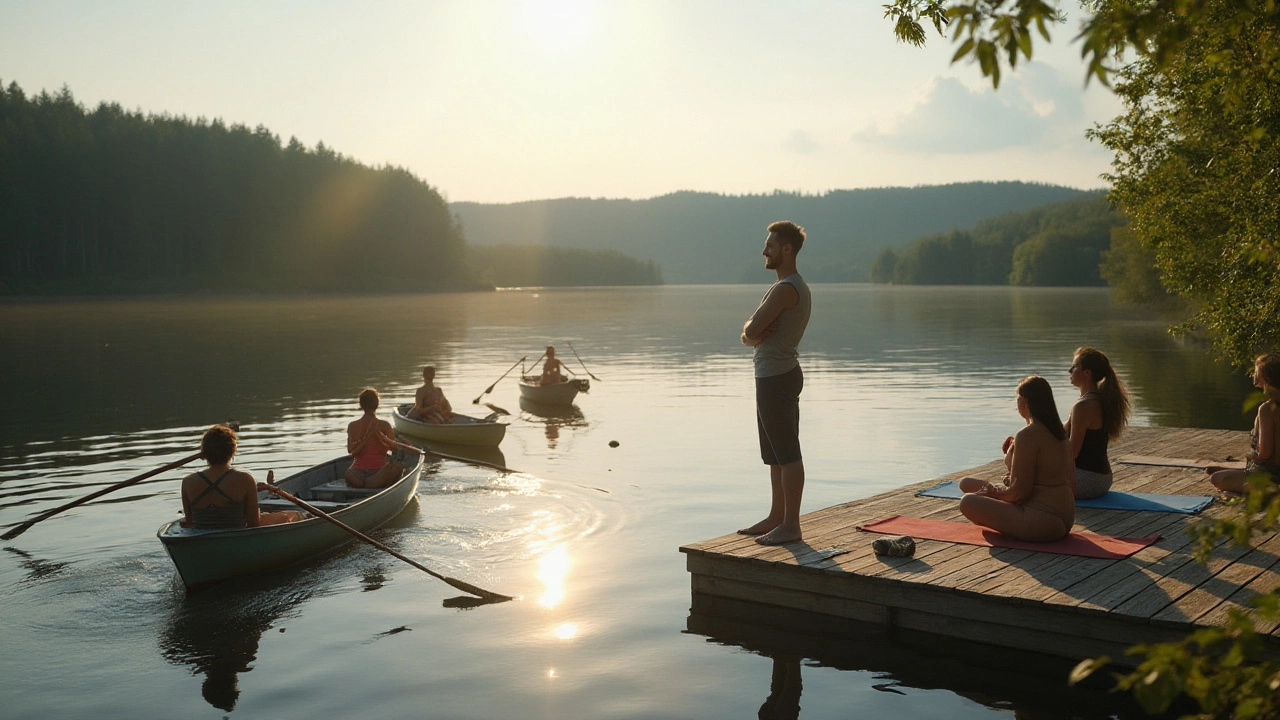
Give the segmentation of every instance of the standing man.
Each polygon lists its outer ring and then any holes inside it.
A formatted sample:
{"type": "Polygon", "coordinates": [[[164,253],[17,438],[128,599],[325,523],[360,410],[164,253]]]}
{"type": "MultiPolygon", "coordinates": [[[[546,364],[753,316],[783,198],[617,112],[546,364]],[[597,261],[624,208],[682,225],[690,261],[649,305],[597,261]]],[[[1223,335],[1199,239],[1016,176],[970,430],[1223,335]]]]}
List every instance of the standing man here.
{"type": "Polygon", "coordinates": [[[777,545],[800,540],[802,536],[799,522],[800,508],[805,476],[798,435],[799,413],[798,401],[803,385],[803,374],[799,364],[797,348],[810,319],[810,290],[796,270],[796,257],[806,238],[803,228],[789,220],[769,224],[764,248],[765,268],[776,271],[777,278],[743,328],[741,339],[743,344],[754,347],[754,367],[758,429],[762,460],[770,467],[772,498],[768,517],[754,525],[737,531],[742,534],[756,536],[756,542],[765,545],[777,545]]]}

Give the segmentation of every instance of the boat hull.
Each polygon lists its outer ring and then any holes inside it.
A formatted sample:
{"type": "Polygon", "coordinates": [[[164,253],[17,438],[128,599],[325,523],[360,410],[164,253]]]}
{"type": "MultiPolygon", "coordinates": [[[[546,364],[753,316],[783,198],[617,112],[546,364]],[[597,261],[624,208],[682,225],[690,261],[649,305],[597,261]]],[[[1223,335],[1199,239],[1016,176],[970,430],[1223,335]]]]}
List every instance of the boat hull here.
{"type": "MultiPolygon", "coordinates": [[[[307,560],[326,553],[355,540],[350,534],[322,518],[311,517],[297,522],[253,528],[206,530],[183,528],[175,521],[162,526],[157,534],[187,588],[195,589],[234,578],[261,573],[307,560]]],[[[320,508],[349,526],[367,534],[400,514],[415,497],[423,467],[422,455],[410,455],[404,458],[410,466],[401,480],[381,492],[333,509],[320,508]]],[[[349,455],[315,467],[277,483],[280,487],[307,501],[312,487],[340,481],[351,462],[349,455]]],[[[259,495],[260,504],[275,509],[271,496],[264,492],[259,495]]]]}
{"type": "Polygon", "coordinates": [[[403,404],[394,409],[393,415],[394,427],[399,434],[428,441],[457,445],[478,446],[498,446],[505,435],[506,423],[489,422],[466,415],[457,415],[454,424],[431,424],[412,419],[406,416],[413,404],[403,404]]]}
{"type": "Polygon", "coordinates": [[[518,382],[522,398],[539,404],[564,406],[572,404],[576,396],[586,385],[587,380],[574,379],[549,385],[542,385],[523,379],[518,382]]]}

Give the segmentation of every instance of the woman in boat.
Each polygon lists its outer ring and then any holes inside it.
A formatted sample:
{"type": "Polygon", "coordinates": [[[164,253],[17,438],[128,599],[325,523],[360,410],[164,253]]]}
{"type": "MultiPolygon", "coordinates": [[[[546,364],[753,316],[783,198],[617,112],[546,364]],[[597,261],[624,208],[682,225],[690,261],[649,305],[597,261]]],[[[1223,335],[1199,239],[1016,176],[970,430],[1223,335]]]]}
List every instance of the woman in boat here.
{"type": "Polygon", "coordinates": [[[974,524],[984,526],[1021,540],[1047,542],[1061,539],[1069,533],[1074,522],[1074,470],[1070,444],[1057,412],[1051,388],[1044,378],[1032,375],[1021,382],[1017,390],[1017,408],[1027,425],[1004,444],[1007,479],[1000,483],[992,483],[969,477],[963,478],[958,485],[964,493],[960,503],[960,511],[974,524]]]}
{"type": "Polygon", "coordinates": [[[1280,409],[1277,405],[1277,399],[1280,395],[1280,357],[1272,355],[1262,355],[1256,358],[1253,374],[1253,384],[1261,390],[1266,400],[1259,405],[1250,437],[1251,449],[1245,454],[1246,467],[1242,469],[1205,468],[1213,485],[1220,490],[1237,493],[1248,492],[1248,477],[1261,474],[1269,477],[1273,483],[1280,483],[1280,464],[1277,460],[1280,446],[1280,409]]]}
{"type": "Polygon", "coordinates": [[[539,385],[550,385],[560,383],[566,380],[562,372],[564,366],[562,362],[555,357],[555,348],[549,344],[546,348],[546,359],[542,373],[539,380],[539,385]]]}
{"type": "Polygon", "coordinates": [[[350,423],[347,429],[348,435],[347,451],[354,457],[351,467],[343,474],[348,486],[358,488],[381,488],[390,486],[400,479],[404,470],[404,465],[391,459],[388,454],[391,449],[398,448],[421,453],[420,449],[394,440],[394,430],[389,422],[376,418],[376,412],[380,403],[380,394],[372,387],[363,389],[359,396],[359,403],[364,413],[362,417],[350,423]]]}
{"type": "Polygon", "coordinates": [[[423,385],[416,390],[414,407],[408,414],[408,418],[434,424],[446,424],[454,422],[456,416],[442,390],[434,385],[435,370],[434,366],[424,366],[423,371],[423,385]]]}
{"type": "Polygon", "coordinates": [[[220,529],[280,524],[303,519],[301,513],[290,511],[261,513],[258,506],[258,490],[266,487],[256,482],[251,474],[232,468],[231,463],[239,444],[236,433],[232,428],[217,424],[205,432],[201,442],[201,455],[208,463],[208,468],[185,477],[181,487],[182,502],[185,518],[181,523],[183,527],[202,529],[220,529]]]}
{"type": "Polygon", "coordinates": [[[1080,390],[1080,397],[1073,406],[1065,426],[1075,460],[1076,476],[1076,499],[1097,498],[1111,489],[1113,477],[1107,454],[1108,443],[1118,439],[1127,423],[1130,411],[1130,402],[1127,390],[1116,374],[1107,356],[1097,349],[1086,346],[1078,349],[1068,370],[1071,384],[1080,390]]]}

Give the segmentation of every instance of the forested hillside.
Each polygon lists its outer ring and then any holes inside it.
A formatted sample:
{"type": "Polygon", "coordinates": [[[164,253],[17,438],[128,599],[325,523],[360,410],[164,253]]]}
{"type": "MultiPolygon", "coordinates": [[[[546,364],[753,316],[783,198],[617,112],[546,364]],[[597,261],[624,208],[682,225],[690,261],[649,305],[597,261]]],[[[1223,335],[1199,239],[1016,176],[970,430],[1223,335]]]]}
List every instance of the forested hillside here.
{"type": "Polygon", "coordinates": [[[971,226],[984,218],[1080,196],[1084,191],[1058,186],[1009,182],[901,188],[887,188],[832,191],[818,196],[779,192],[767,195],[729,196],[705,193],[681,192],[645,200],[617,200],[574,198],[507,204],[452,203],[473,245],[543,245],[616,250],[659,265],[667,283],[731,283],[760,281],[763,270],[759,256],[768,223],[787,218],[805,226],[810,236],[799,262],[806,278],[815,281],[867,281],[873,257],[885,246],[900,247],[921,236],[971,226]]]}
{"type": "Polygon", "coordinates": [[[15,83],[0,89],[0,293],[180,292],[197,290],[332,291],[446,290],[483,287],[466,262],[464,237],[439,192],[399,167],[369,168],[320,145],[310,150],[294,139],[285,144],[267,129],[127,111],[117,104],[103,104],[89,112],[66,91],[29,97],[15,83]]]}
{"type": "Polygon", "coordinates": [[[472,246],[468,253],[473,265],[485,281],[498,287],[658,285],[663,283],[661,271],[651,262],[643,262],[613,250],[590,250],[549,246],[472,246]]]}
{"type": "Polygon", "coordinates": [[[1099,269],[1112,242],[1112,231],[1126,222],[1123,216],[1111,208],[1100,191],[1076,198],[1035,208],[1019,213],[1007,213],[981,221],[970,230],[954,230],[918,239],[899,251],[887,247],[875,258],[871,273],[872,282],[903,284],[961,284],[1059,286],[1088,286],[1105,284],[1099,269]]]}

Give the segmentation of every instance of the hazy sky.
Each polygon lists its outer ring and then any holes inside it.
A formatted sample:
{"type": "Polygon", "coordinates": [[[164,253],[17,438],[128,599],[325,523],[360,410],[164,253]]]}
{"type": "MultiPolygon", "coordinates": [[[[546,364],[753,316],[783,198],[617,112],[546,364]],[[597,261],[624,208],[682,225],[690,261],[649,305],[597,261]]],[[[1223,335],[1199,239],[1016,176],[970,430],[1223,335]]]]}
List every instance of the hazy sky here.
{"type": "Polygon", "coordinates": [[[1083,137],[1084,130],[1117,114],[1119,103],[1095,83],[1085,90],[1074,23],[1056,28],[1053,44],[993,93],[973,66],[948,64],[954,48],[939,37],[922,50],[895,43],[880,0],[468,0],[400,2],[297,0],[239,2],[0,0],[0,82],[16,82],[30,93],[66,85],[88,107],[106,99],[136,109],[266,126],[286,140],[292,135],[313,147],[318,140],[365,163],[405,165],[451,199],[501,202],[566,196],[643,198],[679,190],[743,193],[1012,179],[1100,188],[1110,155],[1083,137]]]}

